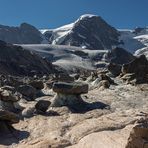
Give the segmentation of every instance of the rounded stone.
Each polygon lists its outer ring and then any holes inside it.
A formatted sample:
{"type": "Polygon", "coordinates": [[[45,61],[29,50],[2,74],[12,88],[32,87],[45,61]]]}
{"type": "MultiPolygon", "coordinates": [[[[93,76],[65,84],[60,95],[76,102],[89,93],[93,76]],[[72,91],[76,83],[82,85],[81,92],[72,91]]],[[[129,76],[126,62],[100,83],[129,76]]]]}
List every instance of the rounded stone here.
{"type": "Polygon", "coordinates": [[[40,100],[36,103],[35,108],[37,112],[40,112],[45,113],[49,107],[51,103],[50,101],[46,100],[40,100]]]}

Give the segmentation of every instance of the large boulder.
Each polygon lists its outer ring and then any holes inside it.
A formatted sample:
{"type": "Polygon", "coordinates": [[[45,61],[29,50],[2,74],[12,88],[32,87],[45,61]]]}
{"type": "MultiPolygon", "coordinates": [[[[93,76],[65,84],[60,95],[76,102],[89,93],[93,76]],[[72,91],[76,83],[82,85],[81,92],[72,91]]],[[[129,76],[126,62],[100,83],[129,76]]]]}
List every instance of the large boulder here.
{"type": "Polygon", "coordinates": [[[56,82],[58,83],[54,83],[53,87],[53,91],[58,93],[69,94],[83,94],[88,93],[88,84],[79,82],[68,83],[62,82],[56,82]]]}

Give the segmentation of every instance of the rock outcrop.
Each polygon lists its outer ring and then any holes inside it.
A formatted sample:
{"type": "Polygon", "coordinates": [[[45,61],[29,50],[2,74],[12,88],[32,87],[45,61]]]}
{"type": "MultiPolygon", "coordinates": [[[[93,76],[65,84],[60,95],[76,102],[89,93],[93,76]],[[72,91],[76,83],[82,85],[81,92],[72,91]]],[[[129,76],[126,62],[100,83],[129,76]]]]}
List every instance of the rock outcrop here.
{"type": "Polygon", "coordinates": [[[120,75],[122,66],[120,64],[110,63],[109,64],[107,67],[110,73],[114,76],[119,76],[120,75]]]}
{"type": "Polygon", "coordinates": [[[130,136],[128,140],[128,142],[126,146],[126,148],[148,148],[148,119],[145,119],[143,118],[139,120],[133,128],[130,134],[130,136]]]}
{"type": "Polygon", "coordinates": [[[122,71],[123,79],[129,81],[127,82],[131,81],[130,82],[135,84],[144,83],[148,83],[148,61],[145,56],[146,55],[141,55],[141,56],[136,58],[136,59],[131,62],[127,64],[124,64],[122,67],[122,71]]]}
{"type": "Polygon", "coordinates": [[[123,64],[128,63],[134,60],[135,58],[133,55],[124,49],[118,47],[116,48],[115,48],[109,51],[106,55],[106,57],[105,57],[108,62],[122,65],[123,64]]]}

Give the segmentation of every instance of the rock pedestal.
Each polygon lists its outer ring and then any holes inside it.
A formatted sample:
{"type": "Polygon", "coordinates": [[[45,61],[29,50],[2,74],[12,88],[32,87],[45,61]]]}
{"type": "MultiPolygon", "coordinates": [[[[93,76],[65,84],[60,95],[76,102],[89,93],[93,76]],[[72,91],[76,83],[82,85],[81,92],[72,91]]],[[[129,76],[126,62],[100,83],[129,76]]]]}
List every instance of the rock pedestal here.
{"type": "Polygon", "coordinates": [[[82,94],[88,93],[88,84],[84,83],[76,82],[72,83],[58,82],[59,83],[54,83],[53,87],[53,91],[57,93],[57,94],[53,100],[51,106],[57,107],[66,106],[73,106],[79,104],[84,103],[84,102],[81,97],[81,93],[82,94]]]}

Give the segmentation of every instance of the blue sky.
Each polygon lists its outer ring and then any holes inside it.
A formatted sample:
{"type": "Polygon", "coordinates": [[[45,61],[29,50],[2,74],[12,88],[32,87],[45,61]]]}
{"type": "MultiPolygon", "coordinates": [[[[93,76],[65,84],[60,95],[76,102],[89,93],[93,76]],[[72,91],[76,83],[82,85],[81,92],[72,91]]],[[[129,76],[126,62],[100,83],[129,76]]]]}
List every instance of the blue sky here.
{"type": "Polygon", "coordinates": [[[12,26],[18,26],[20,23],[25,22],[29,23],[37,27],[38,28],[55,28],[68,23],[72,22],[77,19],[80,15],[85,14],[94,14],[102,16],[108,23],[117,28],[134,28],[138,26],[148,26],[148,0],[0,0],[0,24],[12,26]]]}

